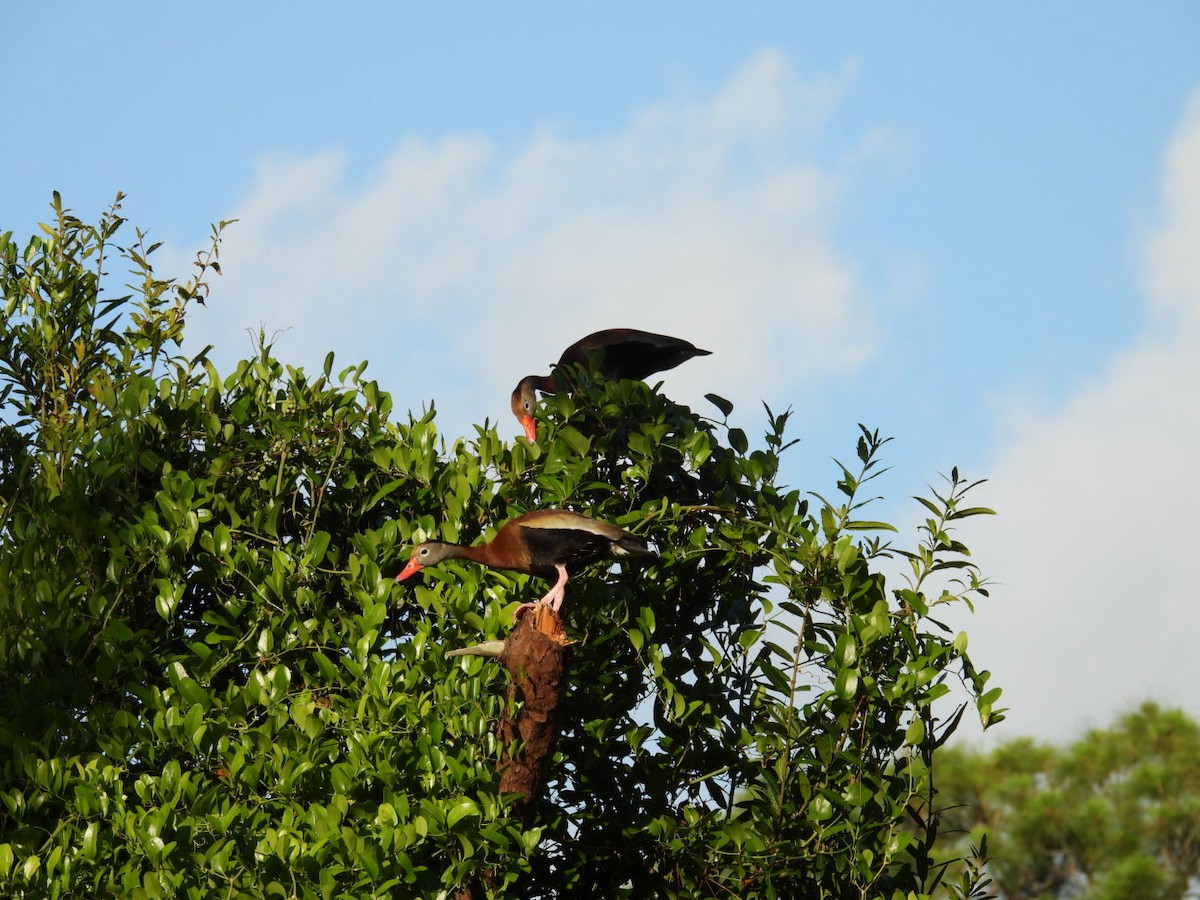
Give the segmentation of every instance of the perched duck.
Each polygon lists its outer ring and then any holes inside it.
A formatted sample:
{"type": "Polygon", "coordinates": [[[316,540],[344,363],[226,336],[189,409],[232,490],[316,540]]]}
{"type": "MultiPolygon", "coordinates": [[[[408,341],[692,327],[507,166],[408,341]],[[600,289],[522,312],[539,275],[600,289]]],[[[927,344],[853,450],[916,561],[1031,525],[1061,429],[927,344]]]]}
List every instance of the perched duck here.
{"type": "Polygon", "coordinates": [[[548,509],[528,512],[505,523],[490,542],[475,547],[429,540],[415,547],[406,566],[396,577],[396,581],[403,581],[423,568],[451,558],[463,558],[492,568],[507,569],[558,581],[539,602],[548,603],[556,612],[562,604],[568,577],[596,559],[657,556],[644,539],[614,526],[571,511],[548,509]]]}
{"type": "Polygon", "coordinates": [[[529,440],[536,441],[536,422],[533,415],[536,404],[536,390],[553,394],[565,385],[557,369],[576,365],[589,366],[608,379],[644,379],[652,374],[673,368],[696,356],[710,355],[710,351],[697,348],[688,341],[669,336],[631,329],[609,329],[593,333],[574,343],[562,353],[554,373],[545,376],[531,375],[524,377],[512,392],[511,409],[521,423],[529,440]]]}

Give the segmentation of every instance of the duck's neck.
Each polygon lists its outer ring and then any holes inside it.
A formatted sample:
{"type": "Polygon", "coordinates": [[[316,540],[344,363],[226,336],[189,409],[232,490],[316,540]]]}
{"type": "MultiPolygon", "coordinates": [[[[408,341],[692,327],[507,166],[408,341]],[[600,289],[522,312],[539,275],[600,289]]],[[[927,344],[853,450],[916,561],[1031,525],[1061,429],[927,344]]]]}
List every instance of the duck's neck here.
{"type": "Polygon", "coordinates": [[[523,378],[518,387],[518,392],[539,390],[544,393],[553,393],[557,391],[557,387],[551,375],[528,375],[523,378]]]}
{"type": "Polygon", "coordinates": [[[496,565],[495,549],[488,543],[473,546],[455,545],[454,556],[479,564],[491,567],[496,565]]]}

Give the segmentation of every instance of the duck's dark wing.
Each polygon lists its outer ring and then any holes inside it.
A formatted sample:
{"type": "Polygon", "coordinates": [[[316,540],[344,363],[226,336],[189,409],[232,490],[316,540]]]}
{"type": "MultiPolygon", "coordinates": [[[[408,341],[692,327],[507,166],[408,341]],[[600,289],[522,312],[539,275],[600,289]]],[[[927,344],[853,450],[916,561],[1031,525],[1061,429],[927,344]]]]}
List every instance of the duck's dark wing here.
{"type": "Polygon", "coordinates": [[[590,531],[572,528],[536,527],[521,527],[522,538],[529,554],[529,563],[532,573],[554,578],[555,566],[564,565],[572,575],[593,561],[610,556],[613,540],[590,531]]]}
{"type": "Polygon", "coordinates": [[[567,349],[560,359],[559,366],[576,365],[592,366],[607,378],[642,380],[655,373],[671,369],[696,356],[709,355],[710,351],[703,350],[680,338],[632,329],[609,329],[588,335],[567,349]]]}

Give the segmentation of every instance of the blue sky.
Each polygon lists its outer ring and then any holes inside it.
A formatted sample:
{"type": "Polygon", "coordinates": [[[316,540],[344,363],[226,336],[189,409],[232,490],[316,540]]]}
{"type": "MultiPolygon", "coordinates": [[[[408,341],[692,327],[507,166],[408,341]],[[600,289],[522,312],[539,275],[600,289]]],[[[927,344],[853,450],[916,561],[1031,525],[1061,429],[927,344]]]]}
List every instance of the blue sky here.
{"type": "Polygon", "coordinates": [[[1191,259],[1200,243],[1200,8],[1190,3],[1047,3],[1015,10],[945,3],[832,10],[825,4],[571,4],[215,4],[22,4],[6,12],[0,43],[5,138],[0,143],[0,228],[30,233],[56,188],[79,215],[93,219],[121,189],[129,219],[167,243],[159,264],[181,274],[213,221],[238,217],[223,246],[224,275],[194,328],[226,368],[251,347],[245,329],[265,325],[284,360],[315,366],[330,348],[347,364],[363,359],[401,407],[436,401],[449,436],[486,417],[517,434],[505,404],[513,383],[595,327],[633,326],[679,334],[715,352],[666,376],[667,392],[702,408],[707,390],[734,398],[741,422],[755,426],[759,399],[796,410],[791,482],[826,491],[833,457],[851,458],[857,421],[892,435],[881,515],[913,522],[919,513],[906,499],[953,466],[990,481],[978,499],[1002,512],[964,534],[986,572],[1002,583],[967,628],[979,663],[994,670],[1014,712],[1000,733],[1063,737],[1147,696],[1199,710],[1196,611],[1187,557],[1200,493],[1190,473],[1200,429],[1200,265],[1191,259]]]}

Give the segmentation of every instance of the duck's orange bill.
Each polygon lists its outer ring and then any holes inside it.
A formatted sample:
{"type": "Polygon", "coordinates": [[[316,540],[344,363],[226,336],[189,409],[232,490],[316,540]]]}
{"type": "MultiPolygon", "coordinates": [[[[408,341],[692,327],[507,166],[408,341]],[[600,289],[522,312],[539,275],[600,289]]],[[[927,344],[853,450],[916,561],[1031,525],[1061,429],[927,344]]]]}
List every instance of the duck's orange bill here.
{"type": "Polygon", "coordinates": [[[520,417],[520,422],[524,429],[526,436],[530,442],[536,442],[536,420],[531,416],[525,415],[520,417]]]}
{"type": "Polygon", "coordinates": [[[403,581],[414,574],[423,567],[413,557],[407,564],[403,570],[396,576],[395,581],[403,581]]]}

